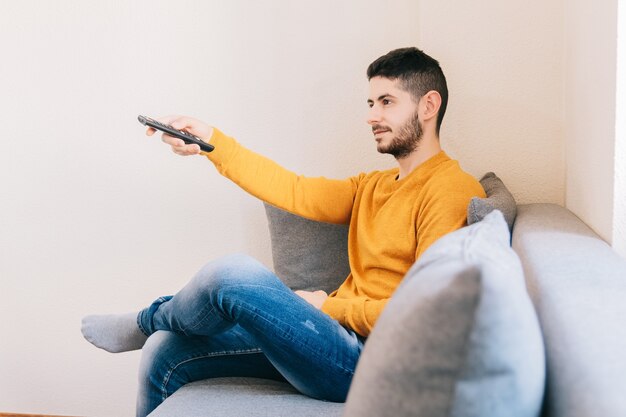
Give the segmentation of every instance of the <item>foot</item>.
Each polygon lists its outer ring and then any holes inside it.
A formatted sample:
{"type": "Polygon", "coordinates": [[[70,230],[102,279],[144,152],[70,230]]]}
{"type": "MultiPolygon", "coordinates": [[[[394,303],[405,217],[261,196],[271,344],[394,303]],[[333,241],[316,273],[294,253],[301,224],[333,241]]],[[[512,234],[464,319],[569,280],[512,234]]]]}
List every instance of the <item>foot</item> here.
{"type": "Polygon", "coordinates": [[[113,353],[123,352],[141,349],[148,338],[140,329],[137,323],[137,312],[133,313],[104,315],[91,315],[83,318],[81,330],[85,339],[97,347],[113,353]]]}

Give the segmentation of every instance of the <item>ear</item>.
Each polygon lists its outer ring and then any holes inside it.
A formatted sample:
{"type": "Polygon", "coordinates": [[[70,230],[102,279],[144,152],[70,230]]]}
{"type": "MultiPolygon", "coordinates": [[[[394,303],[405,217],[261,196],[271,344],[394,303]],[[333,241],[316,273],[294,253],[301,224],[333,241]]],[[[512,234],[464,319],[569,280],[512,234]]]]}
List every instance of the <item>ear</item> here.
{"type": "Polygon", "coordinates": [[[432,90],[423,95],[420,101],[422,117],[422,121],[430,120],[434,118],[435,122],[438,113],[441,106],[442,100],[440,95],[436,90],[432,90]]]}

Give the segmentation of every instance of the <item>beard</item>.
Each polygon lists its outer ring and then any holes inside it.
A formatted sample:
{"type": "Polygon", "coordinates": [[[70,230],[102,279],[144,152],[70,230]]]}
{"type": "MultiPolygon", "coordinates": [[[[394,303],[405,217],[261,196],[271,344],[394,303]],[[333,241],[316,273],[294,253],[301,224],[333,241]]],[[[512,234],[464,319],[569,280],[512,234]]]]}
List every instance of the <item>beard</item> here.
{"type": "MultiPolygon", "coordinates": [[[[416,111],[399,130],[399,132],[392,138],[390,143],[386,146],[379,144],[377,149],[379,153],[391,154],[397,159],[403,159],[409,155],[418,148],[418,147],[423,135],[422,127],[418,117],[418,112],[416,111]]],[[[373,126],[374,130],[380,126],[373,126]]]]}

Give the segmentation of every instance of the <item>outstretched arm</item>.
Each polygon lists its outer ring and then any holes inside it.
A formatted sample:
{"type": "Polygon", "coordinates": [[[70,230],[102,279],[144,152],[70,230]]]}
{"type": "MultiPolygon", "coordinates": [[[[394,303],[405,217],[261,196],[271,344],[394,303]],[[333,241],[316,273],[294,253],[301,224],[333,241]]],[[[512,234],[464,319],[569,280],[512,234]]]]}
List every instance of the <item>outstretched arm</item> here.
{"type": "MultiPolygon", "coordinates": [[[[173,152],[183,156],[204,154],[213,162],[220,173],[254,196],[275,206],[310,219],[331,223],[349,223],[354,199],[360,177],[355,177],[344,180],[333,180],[322,177],[314,178],[297,175],[272,161],[247,149],[218,130],[199,120],[183,116],[168,116],[156,120],[193,134],[202,140],[215,146],[215,150],[210,153],[201,152],[200,147],[194,144],[187,145],[182,140],[163,134],[163,141],[172,147],[173,152]]],[[[148,129],[146,133],[150,135],[155,133],[154,129],[148,129]]]]}

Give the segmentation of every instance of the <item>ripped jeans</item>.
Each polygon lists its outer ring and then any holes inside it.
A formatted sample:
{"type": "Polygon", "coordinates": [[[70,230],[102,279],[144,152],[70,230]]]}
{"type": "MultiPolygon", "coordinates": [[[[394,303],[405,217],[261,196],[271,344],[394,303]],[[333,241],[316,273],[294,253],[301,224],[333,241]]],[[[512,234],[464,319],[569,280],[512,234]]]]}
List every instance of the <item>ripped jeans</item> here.
{"type": "Polygon", "coordinates": [[[245,255],[232,255],[210,263],[203,267],[189,283],[174,296],[161,297],[137,315],[139,327],[149,338],[144,346],[140,368],[137,408],[137,416],[146,416],[184,384],[201,379],[230,376],[244,376],[287,381],[301,393],[314,398],[336,402],[344,402],[365,340],[304,300],[287,287],[270,271],[257,261],[245,255]]]}

